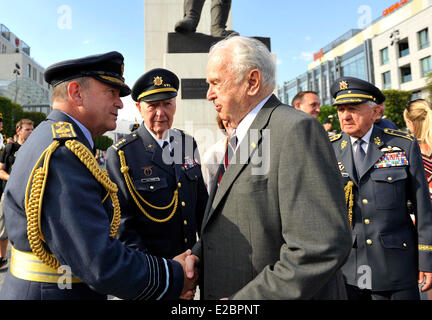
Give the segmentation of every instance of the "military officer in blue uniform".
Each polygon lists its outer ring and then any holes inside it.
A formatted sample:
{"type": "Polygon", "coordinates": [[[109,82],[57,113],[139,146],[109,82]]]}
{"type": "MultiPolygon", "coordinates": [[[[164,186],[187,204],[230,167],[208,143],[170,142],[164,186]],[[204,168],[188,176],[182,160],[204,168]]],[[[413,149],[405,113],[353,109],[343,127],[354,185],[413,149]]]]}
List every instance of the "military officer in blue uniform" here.
{"type": "Polygon", "coordinates": [[[121,215],[117,195],[118,188],[109,178],[106,171],[101,171],[92,153],[93,139],[106,131],[115,129],[118,110],[124,106],[119,98],[128,95],[130,91],[123,78],[123,56],[116,51],[104,54],[60,62],[49,67],[45,73],[45,80],[53,86],[53,110],[36,129],[19,151],[5,191],[4,207],[9,238],[12,246],[11,264],[0,294],[0,299],[106,299],[108,294],[124,299],[175,299],[193,287],[184,276],[184,269],[187,252],[172,260],[132,250],[115,238],[121,215]],[[109,214],[108,207],[114,208],[113,215],[109,214]]]}
{"type": "Polygon", "coordinates": [[[176,108],[176,98],[180,80],[172,71],[158,68],[147,72],[138,79],[132,90],[132,96],[144,120],[139,128],[111,147],[107,153],[107,169],[111,179],[119,186],[119,197],[122,213],[122,217],[119,232],[119,239],[127,245],[135,249],[168,258],[178,255],[194,245],[200,227],[208,196],[202,175],[197,146],[194,139],[180,130],[171,128],[176,108]]]}
{"type": "Polygon", "coordinates": [[[330,138],[338,161],[340,172],[345,181],[345,188],[349,222],[352,228],[352,248],[348,261],[342,268],[345,279],[349,299],[390,299],[394,300],[419,299],[418,280],[424,281],[423,291],[431,289],[432,273],[432,208],[418,144],[415,138],[402,131],[387,128],[383,130],[373,123],[379,116],[379,105],[384,102],[385,97],[380,90],[368,82],[353,77],[344,77],[336,80],[331,89],[341,126],[342,133],[330,138]],[[415,208],[415,226],[407,210],[407,200],[411,201],[415,208]]]}

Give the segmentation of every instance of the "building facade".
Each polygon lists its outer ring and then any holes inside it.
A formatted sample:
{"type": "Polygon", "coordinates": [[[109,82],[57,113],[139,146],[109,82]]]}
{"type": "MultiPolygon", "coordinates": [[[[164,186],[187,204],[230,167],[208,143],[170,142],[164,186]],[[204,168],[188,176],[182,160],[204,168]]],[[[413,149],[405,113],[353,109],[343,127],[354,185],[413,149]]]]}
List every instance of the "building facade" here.
{"type": "Polygon", "coordinates": [[[430,36],[432,25],[432,0],[400,0],[389,8],[384,8],[382,15],[363,29],[354,29],[350,30],[323,48],[314,55],[314,61],[308,65],[308,71],[283,84],[278,91],[280,99],[285,103],[291,104],[292,99],[299,91],[310,90],[317,92],[323,105],[331,105],[330,87],[334,80],[342,76],[353,76],[371,82],[381,89],[393,89],[409,91],[413,92],[413,98],[426,98],[428,94],[426,88],[427,75],[432,71],[430,36]]]}
{"type": "Polygon", "coordinates": [[[30,53],[30,48],[25,42],[21,40],[4,25],[0,23],[0,95],[8,98],[22,106],[25,111],[36,111],[48,114],[51,109],[51,89],[44,79],[44,68],[31,58],[30,53]]]}

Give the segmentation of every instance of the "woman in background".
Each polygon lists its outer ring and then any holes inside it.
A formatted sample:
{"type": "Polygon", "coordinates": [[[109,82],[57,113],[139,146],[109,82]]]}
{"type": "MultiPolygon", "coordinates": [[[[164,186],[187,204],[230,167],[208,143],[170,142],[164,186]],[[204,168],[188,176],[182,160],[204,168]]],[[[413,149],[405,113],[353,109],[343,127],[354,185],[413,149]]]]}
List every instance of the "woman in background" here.
{"type": "Polygon", "coordinates": [[[408,103],[404,113],[404,118],[408,129],[418,141],[420,147],[424,165],[426,176],[429,186],[429,190],[432,200],[432,112],[431,105],[426,100],[418,99],[408,103]]]}

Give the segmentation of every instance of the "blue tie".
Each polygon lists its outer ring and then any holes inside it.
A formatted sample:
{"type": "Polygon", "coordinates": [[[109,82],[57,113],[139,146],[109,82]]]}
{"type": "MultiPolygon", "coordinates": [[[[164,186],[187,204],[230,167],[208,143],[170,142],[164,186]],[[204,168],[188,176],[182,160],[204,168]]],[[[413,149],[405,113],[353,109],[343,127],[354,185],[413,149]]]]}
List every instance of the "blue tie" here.
{"type": "Polygon", "coordinates": [[[366,155],[366,154],[362,146],[365,142],[360,138],[355,141],[354,144],[357,144],[357,148],[355,152],[353,152],[353,156],[354,162],[356,168],[357,176],[360,177],[359,173],[359,169],[363,166],[363,162],[366,155]]]}

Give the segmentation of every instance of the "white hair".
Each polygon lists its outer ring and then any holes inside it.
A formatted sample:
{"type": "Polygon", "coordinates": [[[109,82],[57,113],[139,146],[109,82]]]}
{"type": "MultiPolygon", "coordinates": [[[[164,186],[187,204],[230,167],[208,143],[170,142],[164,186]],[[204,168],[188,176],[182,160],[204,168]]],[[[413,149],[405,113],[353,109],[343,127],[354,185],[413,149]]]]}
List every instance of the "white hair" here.
{"type": "Polygon", "coordinates": [[[253,38],[241,36],[233,36],[222,40],[212,46],[209,53],[210,58],[217,50],[230,48],[233,57],[230,63],[227,67],[232,73],[237,83],[244,79],[247,73],[251,70],[256,68],[260,71],[262,78],[262,83],[264,87],[274,89],[276,86],[276,67],[270,52],[262,42],[253,38]]]}

